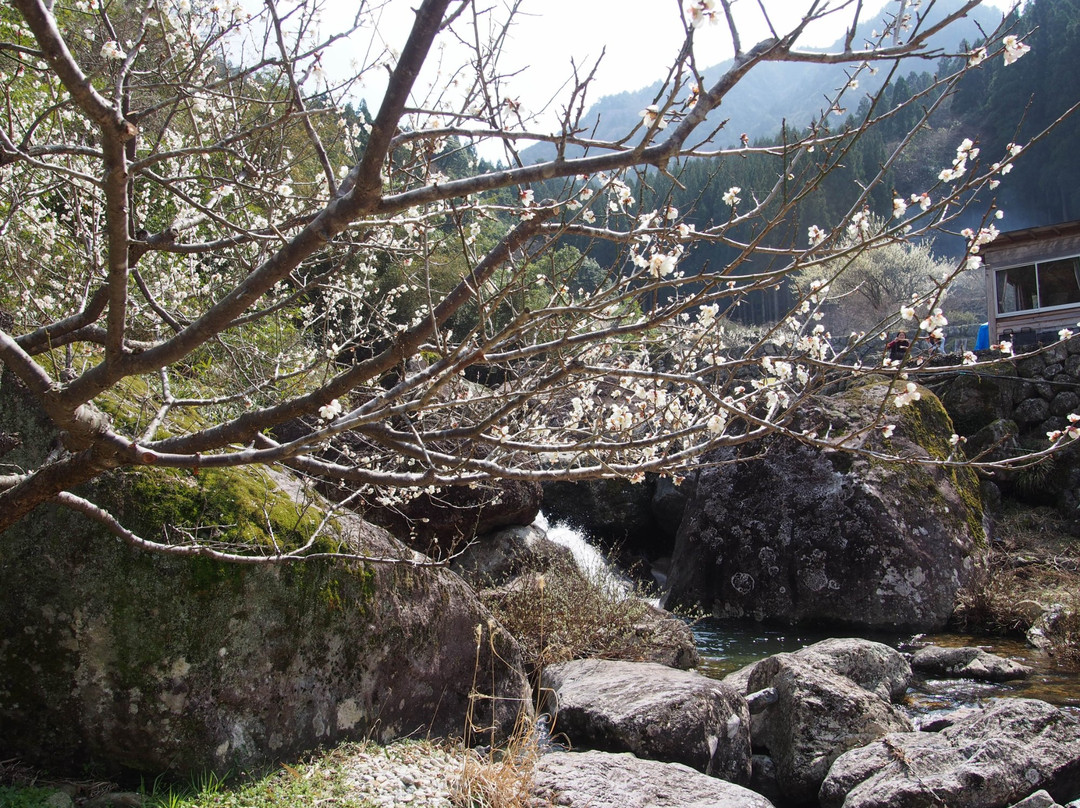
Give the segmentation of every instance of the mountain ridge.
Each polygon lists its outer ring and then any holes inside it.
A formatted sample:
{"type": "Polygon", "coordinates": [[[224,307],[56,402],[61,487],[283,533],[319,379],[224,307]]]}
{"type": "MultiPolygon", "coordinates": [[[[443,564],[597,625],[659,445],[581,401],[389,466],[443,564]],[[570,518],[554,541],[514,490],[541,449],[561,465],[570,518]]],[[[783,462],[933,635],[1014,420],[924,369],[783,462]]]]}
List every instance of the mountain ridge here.
{"type": "MultiPolygon", "coordinates": [[[[784,121],[800,130],[827,109],[830,97],[850,80],[851,65],[811,65],[782,62],[767,62],[755,66],[706,120],[710,126],[724,128],[714,139],[718,148],[737,144],[744,133],[751,141],[777,135],[784,121]]],[[[647,86],[604,96],[595,102],[582,117],[581,127],[589,136],[599,140],[615,139],[626,133],[640,120],[641,112],[660,97],[664,82],[657,81],[647,86]]],[[[996,27],[1002,17],[1000,10],[979,6],[965,20],[930,39],[931,47],[946,53],[957,53],[963,40],[974,41],[996,27]]],[[[894,71],[879,69],[876,75],[860,74],[859,93],[848,106],[857,106],[864,94],[871,94],[880,89],[894,71]]],[[[528,164],[554,158],[557,146],[550,143],[538,143],[522,150],[522,162],[528,164]]],[[[878,17],[858,25],[854,41],[868,41],[875,29],[881,31],[888,17],[887,6],[878,17]]],[[[702,70],[706,87],[715,82],[733,62],[729,59],[702,70]]],[[[948,0],[932,5],[930,20],[936,20],[956,10],[962,0],[948,0]]],[[[844,37],[840,37],[831,46],[805,50],[817,52],[830,52],[843,48],[844,37]]],[[[575,157],[585,153],[581,147],[567,146],[567,156],[575,157]]],[[[913,66],[911,59],[898,62],[896,74],[913,66]]]]}

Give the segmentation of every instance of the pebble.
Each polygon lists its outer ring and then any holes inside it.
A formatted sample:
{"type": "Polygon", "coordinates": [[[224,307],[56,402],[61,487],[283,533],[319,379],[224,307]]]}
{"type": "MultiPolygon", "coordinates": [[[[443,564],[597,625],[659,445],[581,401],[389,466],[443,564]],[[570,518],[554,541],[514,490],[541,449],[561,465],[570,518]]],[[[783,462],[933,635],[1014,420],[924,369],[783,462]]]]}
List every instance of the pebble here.
{"type": "Polygon", "coordinates": [[[463,752],[428,744],[400,743],[381,748],[374,752],[362,752],[350,757],[346,764],[347,773],[346,780],[355,790],[355,796],[369,801],[378,806],[408,805],[414,808],[452,808],[451,795],[460,778],[462,770],[463,752]]]}

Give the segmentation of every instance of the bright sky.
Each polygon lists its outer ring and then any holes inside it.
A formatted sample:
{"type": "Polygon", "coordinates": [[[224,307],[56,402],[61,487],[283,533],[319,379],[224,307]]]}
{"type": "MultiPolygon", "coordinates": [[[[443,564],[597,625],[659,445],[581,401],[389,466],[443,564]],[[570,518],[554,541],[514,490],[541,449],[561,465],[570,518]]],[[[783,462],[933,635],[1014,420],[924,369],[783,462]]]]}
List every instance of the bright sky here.
{"type": "MultiPolygon", "coordinates": [[[[505,82],[506,96],[520,100],[525,111],[535,112],[560,91],[571,74],[571,58],[580,69],[589,68],[604,54],[588,97],[591,104],[604,96],[644,87],[663,77],[684,40],[680,9],[685,0],[521,0],[519,15],[504,49],[501,65],[503,75],[512,74],[505,82]]],[[[852,0],[829,0],[836,13],[810,28],[799,44],[804,47],[825,46],[837,40],[850,24],[856,3],[852,0]]],[[[705,69],[732,56],[727,26],[722,19],[717,24],[700,27],[695,35],[697,62],[705,69]]],[[[397,50],[404,42],[412,16],[410,0],[391,0],[378,27],[387,44],[397,50]]],[[[744,50],[770,34],[757,0],[734,0],[744,50]]],[[[761,0],[780,34],[796,24],[810,0],[761,0]]],[[[874,17],[886,4],[897,6],[899,0],[863,0],[863,19],[874,17]]],[[[365,94],[372,112],[376,109],[381,88],[370,83],[365,94]]],[[[1012,6],[1015,0],[984,0],[984,4],[1003,10],[1012,6]]],[[[490,0],[488,7],[500,9],[500,18],[511,0],[490,0]]],[[[344,0],[328,0],[329,11],[352,6],[344,0]]]]}

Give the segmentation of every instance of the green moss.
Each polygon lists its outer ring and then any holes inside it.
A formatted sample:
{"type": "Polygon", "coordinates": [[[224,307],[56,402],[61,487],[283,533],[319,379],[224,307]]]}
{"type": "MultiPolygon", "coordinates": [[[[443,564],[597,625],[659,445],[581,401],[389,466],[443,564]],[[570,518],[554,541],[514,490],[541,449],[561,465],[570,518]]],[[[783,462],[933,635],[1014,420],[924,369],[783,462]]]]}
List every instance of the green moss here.
{"type": "MultiPolygon", "coordinates": [[[[924,449],[933,460],[946,460],[952,456],[954,448],[948,440],[955,430],[948,414],[941,402],[935,395],[924,389],[920,399],[907,406],[890,410],[890,421],[895,417],[896,433],[924,449]]],[[[964,467],[945,467],[942,472],[951,484],[962,505],[963,513],[957,515],[979,547],[985,547],[987,542],[982,517],[983,511],[977,476],[972,469],[964,467]]],[[[938,484],[939,477],[916,467],[908,467],[907,473],[900,475],[907,496],[916,501],[931,501],[939,499],[938,484]]],[[[859,396],[868,407],[875,408],[879,405],[884,389],[881,379],[872,379],[866,384],[850,391],[846,394],[859,396]]]]}
{"type": "MultiPolygon", "coordinates": [[[[279,488],[267,470],[257,467],[201,470],[197,473],[181,470],[142,467],[119,472],[115,475],[120,484],[109,488],[119,492],[119,507],[127,524],[137,533],[151,539],[174,540],[189,538],[202,542],[212,541],[260,552],[295,549],[309,541],[325,515],[319,508],[294,501],[287,493],[279,488]]],[[[336,525],[331,525],[329,534],[316,540],[319,550],[332,552],[340,549],[340,537],[336,535],[336,525]]]]}

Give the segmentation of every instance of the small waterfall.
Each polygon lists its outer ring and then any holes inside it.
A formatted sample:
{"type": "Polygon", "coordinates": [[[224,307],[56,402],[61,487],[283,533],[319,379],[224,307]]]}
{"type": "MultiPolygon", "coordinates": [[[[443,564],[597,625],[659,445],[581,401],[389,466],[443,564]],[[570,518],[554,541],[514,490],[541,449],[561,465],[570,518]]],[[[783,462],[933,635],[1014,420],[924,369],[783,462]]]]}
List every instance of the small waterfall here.
{"type": "Polygon", "coordinates": [[[549,539],[559,545],[569,549],[578,567],[592,580],[619,598],[629,596],[632,588],[632,582],[612,565],[607,560],[597,548],[590,543],[587,535],[578,528],[563,522],[550,523],[544,514],[540,511],[532,525],[544,531],[549,539]]]}
{"type": "Polygon", "coordinates": [[[540,511],[532,525],[544,531],[550,540],[570,550],[578,567],[592,577],[614,572],[607,561],[597,549],[591,545],[583,532],[579,529],[564,522],[557,522],[552,526],[544,514],[540,511]]]}

